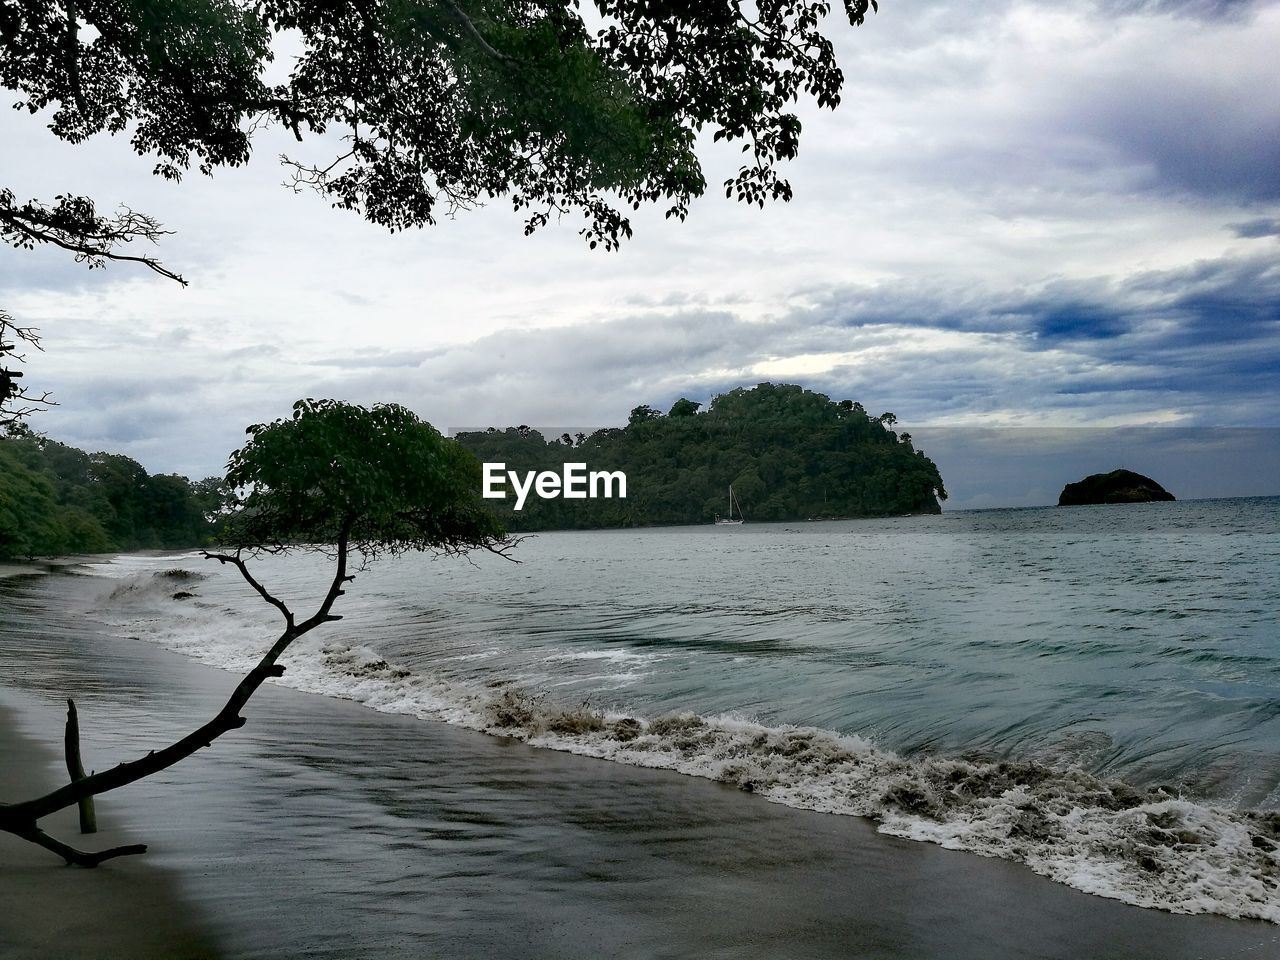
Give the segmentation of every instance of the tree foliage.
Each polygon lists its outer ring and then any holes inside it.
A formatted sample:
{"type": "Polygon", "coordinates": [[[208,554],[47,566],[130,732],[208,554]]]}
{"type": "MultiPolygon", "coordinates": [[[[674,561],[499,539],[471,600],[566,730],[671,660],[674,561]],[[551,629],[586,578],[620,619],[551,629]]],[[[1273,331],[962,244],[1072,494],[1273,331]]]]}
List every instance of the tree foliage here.
{"type": "MultiPolygon", "coordinates": [[[[641,0],[544,0],[0,0],[0,85],[16,96],[16,108],[48,115],[51,134],[76,145],[99,133],[126,135],[137,154],[155,158],[154,173],[169,180],[248,162],[256,132],[274,123],[291,131],[300,152],[283,157],[295,189],[314,189],[332,204],[394,231],[436,223],[439,217],[502,198],[522,214],[526,234],[565,214],[582,216],[581,235],[592,248],[613,249],[633,232],[628,214],[646,204],[661,204],[667,216],[683,219],[707,186],[696,150],[700,135],[741,144],[743,163],[723,184],[727,196],[758,205],[792,196],[777,166],[797,155],[801,125],[793,107],[802,96],[828,108],[839,104],[844,78],[823,27],[832,5],[825,0],[704,0],[698,3],[641,0]],[[268,71],[283,50],[293,59],[281,80],[268,71]]],[[[50,200],[23,197],[0,183],[0,241],[18,249],[57,246],[92,268],[127,260],[185,284],[148,249],[168,232],[152,217],[122,205],[112,213],[72,188],[50,200]]],[[[847,21],[860,25],[877,0],[842,0],[847,21]]],[[[0,422],[32,413],[0,388],[0,422]]]]}
{"type": "Polygon", "coordinates": [[[776,520],[937,512],[947,493],[935,463],[887,427],[885,417],[872,418],[854,401],[833,402],[826,396],[795,385],[764,383],[750,389],[738,388],[714,398],[704,412],[688,399],[677,400],[666,417],[649,405],[634,408],[626,427],[602,429],[571,444],[545,439],[538,431],[495,430],[459,434],[458,440],[484,461],[507,463],[507,470],[560,472],[564,462],[586,462],[589,470],[624,471],[628,481],[628,499],[528,499],[522,511],[514,512],[512,499],[490,501],[513,530],[702,523],[728,513],[727,488],[731,483],[747,519],[776,520]]]}
{"type": "Polygon", "coordinates": [[[193,483],[177,475],[151,475],[136,461],[118,454],[86,452],[39,436],[20,425],[10,427],[8,437],[0,439],[0,557],[12,557],[157,548],[199,547],[207,543],[226,504],[226,492],[219,477],[193,483]]]}
{"type": "Polygon", "coordinates": [[[295,404],[291,417],[248,427],[249,441],[229,457],[226,484],[244,492],[236,513],[226,524],[218,539],[232,547],[274,550],[313,547],[327,550],[342,537],[365,557],[420,549],[452,554],[504,544],[502,526],[479,501],[480,467],[474,456],[402,406],[391,404],[366,408],[334,401],[306,399],[295,404]]]}
{"type": "MultiPolygon", "coordinates": [[[[822,25],[831,5],[823,0],[659,2],[652,0],[595,0],[584,14],[575,0],[340,0],[336,2],[204,0],[5,0],[0,6],[0,84],[20,95],[21,108],[51,111],[50,131],[76,144],[99,132],[126,133],[137,153],[157,157],[156,174],[175,180],[193,166],[203,172],[248,161],[256,127],[271,122],[285,124],[298,140],[343,145],[321,161],[288,157],[298,183],[313,186],[333,202],[394,230],[434,222],[436,215],[504,195],[525,212],[529,231],[563,211],[582,213],[586,241],[611,247],[631,231],[625,212],[646,202],[665,202],[668,215],[682,216],[706,186],[694,145],[700,131],[744,144],[745,162],[724,185],[727,193],[749,203],[791,197],[775,166],[796,155],[801,127],[792,107],[802,95],[828,108],[838,104],[844,79],[822,25]],[[268,81],[266,69],[283,43],[297,46],[297,54],[283,82],[268,81]]],[[[7,230],[39,242],[40,217],[25,216],[10,196],[0,213],[7,230]]],[[[861,25],[874,0],[843,0],[848,22],[861,25]]]]}

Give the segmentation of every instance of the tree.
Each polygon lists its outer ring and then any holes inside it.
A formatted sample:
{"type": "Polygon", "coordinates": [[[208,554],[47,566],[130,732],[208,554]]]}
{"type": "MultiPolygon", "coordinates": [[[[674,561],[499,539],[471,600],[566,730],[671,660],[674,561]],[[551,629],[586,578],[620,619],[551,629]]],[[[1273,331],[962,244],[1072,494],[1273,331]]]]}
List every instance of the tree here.
{"type": "MultiPolygon", "coordinates": [[[[314,145],[326,158],[284,157],[294,188],[312,188],[332,203],[393,231],[433,224],[439,217],[503,197],[524,215],[526,234],[567,213],[583,217],[582,235],[591,248],[613,249],[633,232],[626,212],[654,202],[680,220],[707,186],[695,149],[700,131],[710,128],[714,140],[743,141],[744,163],[723,185],[727,196],[763,206],[766,199],[790,200],[791,188],[775,167],[797,153],[801,125],[791,107],[803,94],[826,108],[838,105],[844,77],[820,25],[831,7],[827,0],[656,2],[652,0],[595,0],[585,15],[576,0],[259,0],[0,0],[0,85],[18,95],[18,108],[51,111],[50,132],[74,144],[100,133],[126,133],[138,154],[156,157],[155,174],[177,181],[193,166],[203,174],[249,161],[254,134],[269,124],[284,125],[303,148],[314,145]],[[300,51],[283,83],[264,80],[280,38],[300,51]]],[[[19,248],[58,246],[92,268],[128,260],[185,285],[183,277],[137,247],[157,243],[167,232],[153,218],[124,206],[105,215],[93,199],[67,192],[46,203],[0,187],[0,240],[19,248]]],[[[848,21],[860,25],[877,0],[843,0],[848,21]]]]}
{"type": "Polygon", "coordinates": [[[646,404],[633,408],[629,414],[628,423],[633,426],[639,424],[659,419],[663,416],[660,411],[646,404]]]}
{"type": "MultiPolygon", "coordinates": [[[[239,682],[218,714],[185,737],[167,747],[99,773],[73,779],[66,785],[41,797],[0,806],[0,829],[51,850],[69,863],[91,867],[115,857],[146,852],[142,844],[85,854],[45,833],[38,825],[44,816],[164,770],[247,722],[240,712],[262,683],[285,672],[279,659],[296,639],[341,617],[331,611],[355,575],[350,571],[353,554],[366,563],[382,555],[424,550],[455,557],[480,548],[507,557],[515,543],[479,501],[480,467],[474,456],[399,405],[381,405],[368,409],[327,400],[297,402],[290,418],[249,427],[249,442],[230,456],[226,483],[242,492],[239,510],[225,527],[222,550],[204,553],[207,558],[235,568],[262,600],[278,610],[284,628],[253,669],[239,682]],[[333,575],[317,608],[303,619],[252,575],[248,562],[261,552],[278,553],[318,551],[333,559],[333,575]]],[[[79,752],[74,704],[69,701],[68,764],[79,752]]]]}
{"type": "Polygon", "coordinates": [[[561,471],[566,460],[588,463],[587,469],[622,470],[629,480],[626,501],[603,498],[583,501],[535,498],[515,512],[511,501],[493,501],[493,508],[512,531],[708,522],[715,512],[723,513],[728,484],[751,518],[781,520],[938,512],[946,491],[936,465],[850,400],[842,403],[794,384],[764,383],[715,396],[705,410],[688,398],[676,402],[665,417],[654,406],[636,406],[626,427],[598,430],[571,450],[537,436],[521,437],[513,430],[458,433],[456,439],[483,461],[502,462],[517,472],[561,471]]]}

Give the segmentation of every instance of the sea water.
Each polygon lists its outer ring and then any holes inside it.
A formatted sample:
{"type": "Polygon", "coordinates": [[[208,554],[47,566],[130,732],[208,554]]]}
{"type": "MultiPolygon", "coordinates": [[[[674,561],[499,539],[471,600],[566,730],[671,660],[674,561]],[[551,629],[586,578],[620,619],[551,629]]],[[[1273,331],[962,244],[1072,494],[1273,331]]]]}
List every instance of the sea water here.
{"type": "MultiPolygon", "coordinates": [[[[521,542],[510,561],[486,553],[464,560],[415,556],[379,562],[360,572],[335,609],[345,618],[304,637],[286,655],[285,685],[622,763],[665,768],[724,781],[780,803],[838,814],[869,815],[885,832],[1015,861],[1079,889],[1167,910],[1280,919],[1280,497],[1139,505],[980,511],[856,521],[544,533],[521,542]]],[[[246,670],[269,644],[279,618],[227,567],[191,555],[174,559],[126,557],[93,570],[103,580],[93,612],[119,631],[231,670],[246,670]]],[[[261,558],[252,569],[305,617],[324,594],[332,564],[314,555],[261,558]]]]}

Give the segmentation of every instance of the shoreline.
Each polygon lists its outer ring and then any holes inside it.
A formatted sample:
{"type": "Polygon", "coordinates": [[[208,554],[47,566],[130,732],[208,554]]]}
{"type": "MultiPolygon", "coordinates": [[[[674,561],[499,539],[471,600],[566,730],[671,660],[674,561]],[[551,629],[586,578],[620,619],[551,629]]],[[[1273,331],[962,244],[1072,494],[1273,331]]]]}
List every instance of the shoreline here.
{"type": "MultiPolygon", "coordinates": [[[[221,956],[196,916],[195,906],[176,896],[174,879],[167,871],[146,862],[146,856],[121,858],[92,870],[65,866],[55,854],[0,831],[0,901],[6,905],[0,921],[0,954],[8,960],[40,960],[53,956],[89,960],[114,957],[148,960],[214,960],[221,956]]],[[[37,727],[58,730],[56,710],[0,686],[0,767],[3,771],[3,800],[27,799],[59,785],[61,759],[47,739],[29,736],[37,727]]],[[[97,835],[81,837],[75,807],[43,819],[42,826],[53,835],[81,849],[96,850],[138,840],[131,824],[118,805],[109,802],[97,835]]]]}
{"type": "Polygon", "coordinates": [[[111,563],[118,558],[126,556],[151,557],[183,556],[201,548],[195,546],[186,548],[152,549],[129,551],[120,551],[98,554],[74,554],[32,558],[24,560],[14,559],[0,559],[0,580],[22,576],[37,576],[58,573],[72,567],[111,563]]]}
{"type": "MultiPolygon", "coordinates": [[[[127,816],[132,838],[153,845],[148,855],[89,871],[67,871],[42,849],[31,883],[47,901],[64,875],[89,880],[155,865],[175,913],[197,905],[227,957],[271,954],[484,957],[717,957],[1036,958],[1137,960],[1262,955],[1280,942],[1280,930],[1266,923],[1163,913],[1089,896],[1036,876],[1022,866],[877,834],[870,821],[780,807],[719,783],[555,752],[410,716],[379,713],[361,705],[269,685],[249,703],[247,725],[171,770],[100,799],[99,819],[127,816]]],[[[0,699],[24,711],[20,726],[46,742],[45,774],[56,774],[62,695],[78,697],[88,765],[111,763],[172,741],[218,707],[237,677],[139,641],[107,636],[91,625],[32,608],[21,639],[0,635],[0,665],[37,642],[49,664],[14,677],[18,693],[0,691],[0,699]]],[[[145,956],[136,949],[109,949],[82,928],[70,933],[81,956],[145,956]]],[[[51,605],[82,579],[35,583],[40,599],[51,605]]]]}
{"type": "MultiPolygon", "coordinates": [[[[22,576],[33,576],[57,573],[72,567],[108,563],[126,554],[120,551],[100,554],[75,554],[30,558],[25,560],[13,559],[0,559],[0,579],[22,576]]],[[[161,555],[171,551],[136,551],[137,555],[161,555]]]]}

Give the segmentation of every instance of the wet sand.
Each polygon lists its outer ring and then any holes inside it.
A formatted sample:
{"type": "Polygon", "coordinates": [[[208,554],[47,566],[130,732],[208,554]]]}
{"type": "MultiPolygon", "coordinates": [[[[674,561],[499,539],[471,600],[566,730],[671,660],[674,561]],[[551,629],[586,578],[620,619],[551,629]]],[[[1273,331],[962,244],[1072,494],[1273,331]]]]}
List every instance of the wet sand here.
{"type": "MultiPolygon", "coordinates": [[[[175,898],[172,874],[138,858],[94,871],[64,867],[51,853],[0,832],[0,955],[8,960],[31,958],[87,958],[120,957],[162,960],[213,958],[219,956],[190,906],[175,898]]],[[[26,798],[58,786],[65,774],[58,755],[47,745],[19,734],[19,719],[0,688],[0,800],[26,798]]],[[[80,836],[76,811],[68,809],[45,819],[44,829],[83,849],[101,849],[137,840],[120,829],[119,818],[91,837],[80,836]]],[[[27,721],[52,713],[44,704],[24,702],[27,721]]]]}
{"type": "Polygon", "coordinates": [[[119,554],[86,554],[82,555],[71,555],[25,560],[0,560],[0,579],[60,572],[66,568],[81,565],[108,562],[119,554]]]}
{"type": "MultiPolygon", "coordinates": [[[[60,884],[114,883],[145,866],[161,878],[171,902],[198,906],[195,916],[224,956],[523,958],[1126,958],[1250,958],[1280,955],[1280,928],[1259,922],[1168,915],[1078,893],[1014,865],[879,835],[865,820],[795,811],[711,782],[547,751],[434,723],[377,713],[358,705],[271,687],[250,702],[247,725],[172,770],[101,799],[98,818],[153,846],[143,861],[72,872],[43,851],[31,850],[20,877],[28,897],[61,897],[60,884]]],[[[21,712],[20,729],[59,749],[63,696],[77,696],[87,763],[102,766],[169,742],[215,710],[237,679],[136,641],[108,638],[88,621],[48,610],[74,589],[76,577],[0,583],[1,702],[21,712]]],[[[129,957],[146,955],[77,924],[50,955],[129,957]]],[[[8,909],[0,916],[0,939],[30,937],[34,918],[8,909]]],[[[9,729],[0,728],[6,759],[3,795],[24,792],[8,771],[9,729]]]]}

